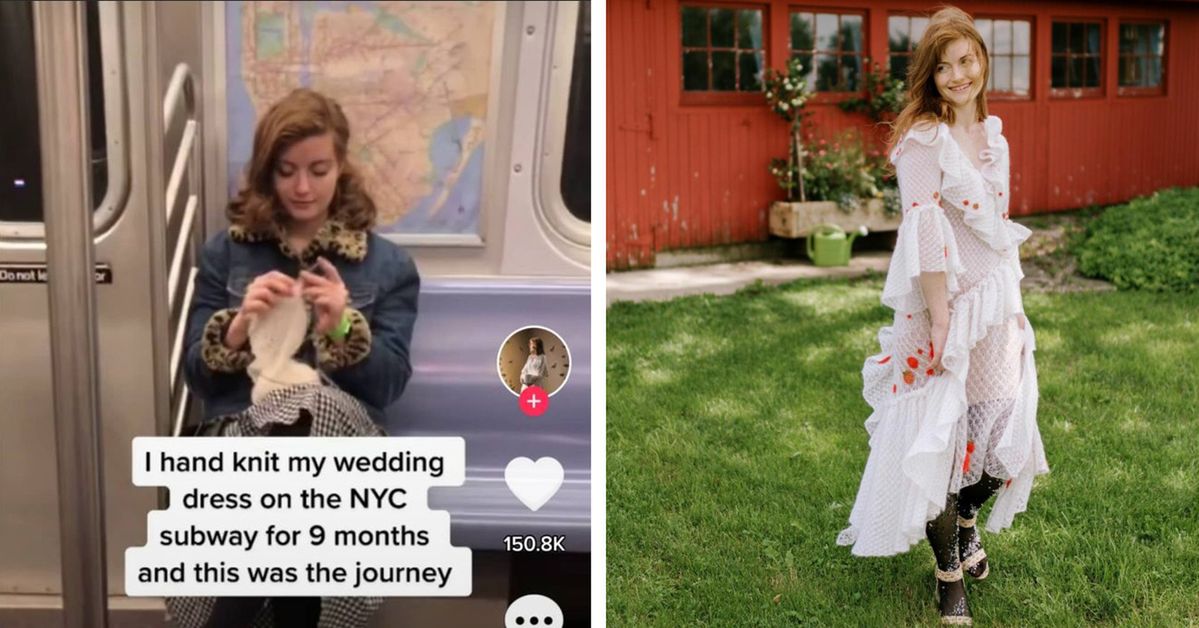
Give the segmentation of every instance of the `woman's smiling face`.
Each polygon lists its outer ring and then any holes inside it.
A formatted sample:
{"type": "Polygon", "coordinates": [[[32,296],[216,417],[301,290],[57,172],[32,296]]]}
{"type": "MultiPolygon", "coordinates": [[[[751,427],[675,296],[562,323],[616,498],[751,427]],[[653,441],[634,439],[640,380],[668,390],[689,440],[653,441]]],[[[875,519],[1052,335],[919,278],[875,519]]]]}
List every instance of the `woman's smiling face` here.
{"type": "Polygon", "coordinates": [[[941,97],[952,106],[962,106],[974,99],[984,87],[982,62],[979,58],[979,54],[967,39],[962,38],[951,43],[945,50],[934,71],[935,84],[941,97]]]}

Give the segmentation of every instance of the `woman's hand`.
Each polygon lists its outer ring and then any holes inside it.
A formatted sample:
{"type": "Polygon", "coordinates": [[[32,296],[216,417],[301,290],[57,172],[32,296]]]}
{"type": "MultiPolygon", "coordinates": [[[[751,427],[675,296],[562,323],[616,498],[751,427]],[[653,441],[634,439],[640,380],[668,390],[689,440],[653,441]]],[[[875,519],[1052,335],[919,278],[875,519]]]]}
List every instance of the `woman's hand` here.
{"type": "Polygon", "coordinates": [[[934,371],[934,376],[942,374],[943,368],[941,363],[942,355],[947,340],[948,330],[948,324],[938,323],[934,323],[930,329],[932,345],[930,349],[930,357],[931,359],[929,367],[934,371]]]}
{"type": "Polygon", "coordinates": [[[254,317],[268,312],[280,299],[295,295],[297,287],[296,280],[278,271],[271,271],[255,278],[248,286],[240,308],[231,322],[224,339],[224,344],[229,348],[235,350],[241,349],[247,343],[249,322],[254,317]]]}
{"type": "Polygon", "coordinates": [[[315,331],[319,334],[326,334],[340,324],[349,300],[349,293],[334,265],[322,256],[317,261],[317,265],[323,276],[306,270],[299,273],[302,284],[302,293],[306,301],[312,304],[317,316],[315,331]]]}

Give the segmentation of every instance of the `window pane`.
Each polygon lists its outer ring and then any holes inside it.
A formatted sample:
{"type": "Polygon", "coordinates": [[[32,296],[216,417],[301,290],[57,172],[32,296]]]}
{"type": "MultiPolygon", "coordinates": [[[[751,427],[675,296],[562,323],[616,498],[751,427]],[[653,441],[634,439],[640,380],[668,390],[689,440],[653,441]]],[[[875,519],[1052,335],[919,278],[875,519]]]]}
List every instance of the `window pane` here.
{"type": "Polygon", "coordinates": [[[906,75],[909,57],[905,56],[893,56],[890,57],[890,75],[897,80],[906,80],[906,75]]]}
{"type": "Polygon", "coordinates": [[[1052,43],[1051,47],[1053,53],[1062,53],[1067,51],[1068,47],[1068,25],[1064,23],[1056,22],[1052,24],[1052,43]]]}
{"type": "MultiPolygon", "coordinates": [[[[4,78],[5,91],[3,113],[0,117],[0,221],[39,222],[43,220],[43,180],[42,176],[32,10],[32,3],[0,3],[0,77],[4,78]]],[[[93,209],[98,208],[107,192],[108,182],[107,143],[99,28],[99,9],[97,3],[91,2],[85,4],[86,36],[86,52],[88,56],[88,91],[90,179],[93,209]]]]}
{"type": "Polygon", "coordinates": [[[1071,52],[1080,53],[1085,53],[1087,49],[1087,41],[1088,35],[1087,33],[1088,25],[1084,23],[1076,23],[1071,25],[1071,52]]]}
{"type": "Polygon", "coordinates": [[[735,70],[735,62],[734,53],[730,51],[712,51],[712,69],[713,85],[712,89],[716,91],[732,91],[736,89],[735,70]]]}
{"type": "Polygon", "coordinates": [[[1084,85],[1085,75],[1085,58],[1081,57],[1071,57],[1068,66],[1069,73],[1066,84],[1070,87],[1080,87],[1084,85]]]}
{"type": "Polygon", "coordinates": [[[838,20],[838,16],[834,14],[817,14],[816,17],[817,26],[816,31],[818,48],[822,50],[837,50],[838,20]]]}
{"type": "Polygon", "coordinates": [[[721,47],[730,48],[734,46],[734,11],[730,9],[716,8],[711,10],[710,17],[711,22],[710,29],[711,43],[712,47],[721,47]]]}
{"type": "Polygon", "coordinates": [[[1147,50],[1150,54],[1160,55],[1164,55],[1164,25],[1148,25],[1147,50]]]}
{"type": "Polygon", "coordinates": [[[841,50],[847,52],[858,52],[862,50],[862,17],[858,15],[843,15],[841,22],[841,50]]]}
{"type": "Polygon", "coordinates": [[[813,63],[813,55],[810,53],[793,53],[792,58],[799,60],[804,72],[804,75],[807,80],[807,87],[810,92],[814,84],[813,63]]]}
{"type": "Polygon", "coordinates": [[[843,88],[849,91],[857,91],[859,88],[859,78],[861,70],[861,58],[855,55],[851,56],[841,56],[841,84],[843,88]]]}
{"type": "Polygon", "coordinates": [[[1100,54],[1100,30],[1098,24],[1086,24],[1087,44],[1087,52],[1090,54],[1100,54]]]}
{"type": "Polygon", "coordinates": [[[975,26],[981,37],[988,51],[995,52],[993,38],[993,22],[989,19],[977,19],[975,22],[975,26]]]}
{"type": "Polygon", "coordinates": [[[590,30],[591,0],[585,0],[580,7],[573,62],[562,170],[560,185],[563,201],[573,216],[590,223],[590,155],[590,30]]]}
{"type": "Polygon", "coordinates": [[[737,17],[738,34],[737,47],[744,49],[763,49],[762,42],[761,12],[756,10],[737,10],[737,17]]]}
{"type": "Polygon", "coordinates": [[[1132,86],[1131,80],[1134,70],[1132,66],[1132,57],[1120,56],[1117,64],[1118,82],[1118,86],[1132,86]]]}
{"type": "Polygon", "coordinates": [[[1051,87],[1063,87],[1067,86],[1066,66],[1066,58],[1063,56],[1053,56],[1051,60],[1051,87]]]}
{"type": "Polygon", "coordinates": [[[814,49],[814,42],[813,15],[810,13],[795,13],[791,15],[791,48],[795,50],[810,50],[814,49]]]}
{"type": "Polygon", "coordinates": [[[2,221],[39,222],[43,220],[43,205],[34,38],[33,34],[32,3],[7,3],[0,3],[0,74],[6,78],[4,116],[0,118],[0,215],[2,221]]]}
{"type": "Polygon", "coordinates": [[[703,51],[691,51],[683,53],[683,74],[684,90],[699,91],[705,91],[709,89],[708,80],[708,54],[703,51]]]}
{"type": "Polygon", "coordinates": [[[1118,77],[1119,85],[1124,86],[1135,87],[1142,86],[1145,74],[1144,69],[1145,57],[1129,56],[1121,56],[1118,69],[1118,77]]]}
{"type": "Polygon", "coordinates": [[[1099,57],[1088,57],[1086,60],[1086,87],[1099,87],[1101,75],[1101,61],[1099,57]]]}
{"type": "Polygon", "coordinates": [[[928,26],[928,18],[916,17],[912,19],[911,37],[913,48],[918,44],[928,26]]]}
{"type": "Polygon", "coordinates": [[[1012,50],[1011,33],[1011,22],[1005,20],[994,22],[994,50],[995,54],[1006,55],[1011,54],[1012,50]]]}
{"type": "Polygon", "coordinates": [[[741,91],[757,91],[761,89],[760,76],[762,69],[762,53],[747,52],[739,53],[739,84],[738,86],[741,91]]]}
{"type": "Polygon", "coordinates": [[[1030,57],[1026,56],[1017,56],[1012,59],[1012,91],[1021,95],[1028,95],[1030,83],[1030,57]]]}
{"type": "Polygon", "coordinates": [[[682,7],[682,42],[684,47],[707,47],[707,9],[695,7],[682,7]]]}
{"type": "Polygon", "coordinates": [[[1011,91],[1012,87],[1012,62],[1011,57],[997,57],[993,59],[993,75],[994,79],[993,88],[1000,91],[1011,91]]]}
{"type": "Polygon", "coordinates": [[[892,52],[906,52],[910,50],[911,43],[909,37],[910,18],[903,16],[892,16],[888,18],[888,27],[889,49],[892,52]]]}
{"type": "Polygon", "coordinates": [[[1156,56],[1146,57],[1146,71],[1144,85],[1150,87],[1157,87],[1161,85],[1162,79],[1161,57],[1156,56]]]}
{"type": "Polygon", "coordinates": [[[1017,55],[1030,55],[1031,45],[1030,23],[1026,21],[1015,21],[1013,24],[1013,52],[1017,55]]]}
{"type": "Polygon", "coordinates": [[[1119,51],[1122,53],[1130,53],[1134,51],[1134,46],[1138,38],[1138,30],[1135,24],[1122,24],[1119,30],[1119,51]]]}
{"type": "Polygon", "coordinates": [[[816,73],[815,84],[816,91],[830,91],[836,88],[838,77],[837,59],[834,55],[821,54],[815,55],[815,69],[816,73]]]}

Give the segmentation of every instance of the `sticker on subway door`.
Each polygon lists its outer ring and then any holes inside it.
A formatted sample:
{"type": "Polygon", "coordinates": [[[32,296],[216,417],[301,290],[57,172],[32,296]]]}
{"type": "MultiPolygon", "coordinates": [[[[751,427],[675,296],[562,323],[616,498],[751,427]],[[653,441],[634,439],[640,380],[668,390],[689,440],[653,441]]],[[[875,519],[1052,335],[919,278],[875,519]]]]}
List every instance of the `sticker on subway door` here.
{"type": "MultiPolygon", "coordinates": [[[[0,262],[0,284],[46,284],[49,280],[49,270],[46,263],[26,263],[0,262]]],[[[110,263],[96,263],[94,273],[94,281],[98,284],[113,284],[113,272],[110,263]]]]}

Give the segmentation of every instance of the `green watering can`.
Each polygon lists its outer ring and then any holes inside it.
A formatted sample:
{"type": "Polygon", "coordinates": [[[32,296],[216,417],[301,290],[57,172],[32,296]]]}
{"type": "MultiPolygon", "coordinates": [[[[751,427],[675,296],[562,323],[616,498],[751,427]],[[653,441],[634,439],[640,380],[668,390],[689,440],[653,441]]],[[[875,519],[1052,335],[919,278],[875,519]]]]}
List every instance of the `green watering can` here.
{"type": "Polygon", "coordinates": [[[857,233],[848,234],[838,226],[830,224],[823,224],[814,228],[807,238],[807,254],[816,266],[822,267],[841,266],[848,266],[850,258],[853,240],[859,235],[866,235],[868,231],[865,226],[860,227],[857,233]]]}

